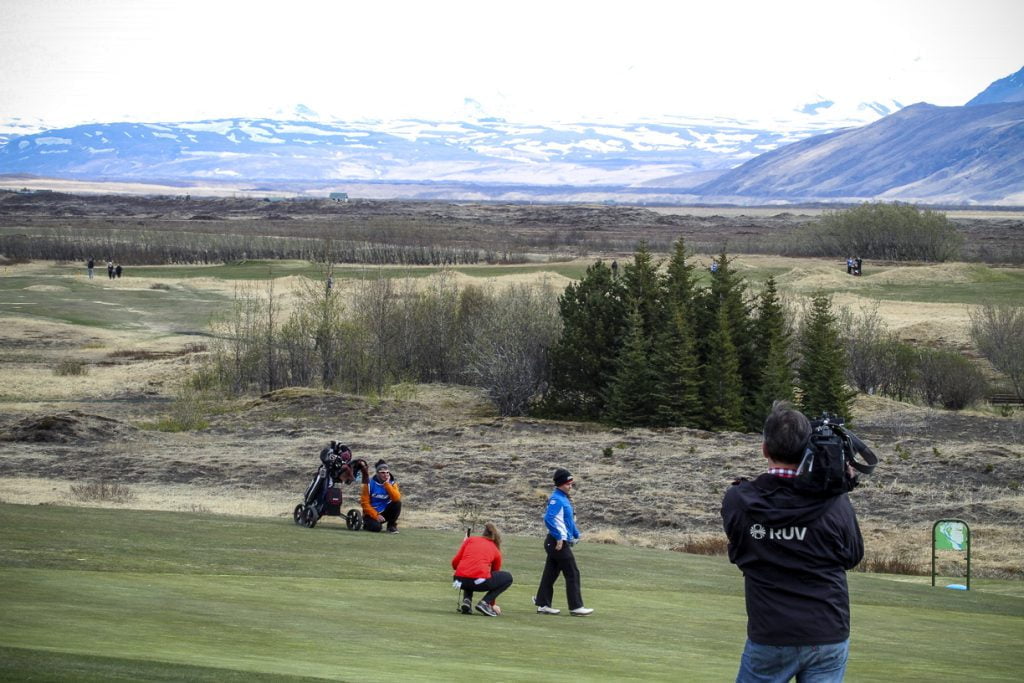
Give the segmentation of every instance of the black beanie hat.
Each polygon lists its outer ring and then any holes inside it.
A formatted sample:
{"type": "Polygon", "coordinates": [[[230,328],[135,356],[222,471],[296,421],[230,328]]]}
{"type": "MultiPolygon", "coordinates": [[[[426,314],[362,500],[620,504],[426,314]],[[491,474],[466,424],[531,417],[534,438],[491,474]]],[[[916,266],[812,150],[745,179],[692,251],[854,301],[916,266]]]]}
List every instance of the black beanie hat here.
{"type": "Polygon", "coordinates": [[[555,470],[553,477],[554,482],[556,486],[560,486],[570,481],[574,481],[570,471],[560,468],[555,470]]]}

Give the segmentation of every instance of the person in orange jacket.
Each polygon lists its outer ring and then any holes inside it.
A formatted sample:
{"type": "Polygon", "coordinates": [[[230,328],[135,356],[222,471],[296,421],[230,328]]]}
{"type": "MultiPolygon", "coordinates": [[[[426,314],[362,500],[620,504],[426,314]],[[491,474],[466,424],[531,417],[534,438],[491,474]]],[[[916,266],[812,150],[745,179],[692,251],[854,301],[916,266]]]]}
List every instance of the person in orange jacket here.
{"type": "Polygon", "coordinates": [[[372,477],[368,478],[364,475],[360,500],[363,513],[363,530],[377,532],[381,531],[385,524],[388,533],[398,533],[397,521],[401,512],[401,495],[397,482],[391,473],[388,464],[383,460],[378,460],[375,466],[376,474],[372,477]]]}
{"type": "Polygon", "coordinates": [[[486,591],[485,597],[476,604],[476,609],[483,614],[491,617],[500,615],[500,609],[496,604],[497,597],[511,586],[513,579],[510,573],[502,570],[501,539],[500,533],[493,523],[487,522],[481,536],[469,536],[465,539],[451,562],[456,583],[460,581],[464,595],[460,608],[463,614],[470,614],[474,592],[486,591]]]}

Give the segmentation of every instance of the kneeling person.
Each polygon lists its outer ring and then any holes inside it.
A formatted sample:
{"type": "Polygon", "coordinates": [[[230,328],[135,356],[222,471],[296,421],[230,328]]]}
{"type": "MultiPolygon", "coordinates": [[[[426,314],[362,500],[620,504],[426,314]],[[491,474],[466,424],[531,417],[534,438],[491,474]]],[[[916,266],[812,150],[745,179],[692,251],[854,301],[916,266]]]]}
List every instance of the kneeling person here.
{"type": "Polygon", "coordinates": [[[363,530],[377,532],[381,531],[385,524],[388,533],[398,533],[397,521],[401,512],[401,495],[397,482],[391,473],[388,464],[383,460],[378,460],[375,466],[376,474],[363,482],[361,493],[361,505],[363,512],[363,530]]]}
{"type": "Polygon", "coordinates": [[[472,536],[465,539],[451,562],[456,582],[460,582],[464,595],[461,606],[462,613],[469,614],[471,610],[474,592],[487,591],[482,600],[476,604],[476,609],[486,616],[499,616],[500,610],[496,604],[497,597],[511,586],[513,579],[509,572],[501,571],[502,557],[500,550],[501,536],[495,525],[488,521],[481,536],[472,536]]]}

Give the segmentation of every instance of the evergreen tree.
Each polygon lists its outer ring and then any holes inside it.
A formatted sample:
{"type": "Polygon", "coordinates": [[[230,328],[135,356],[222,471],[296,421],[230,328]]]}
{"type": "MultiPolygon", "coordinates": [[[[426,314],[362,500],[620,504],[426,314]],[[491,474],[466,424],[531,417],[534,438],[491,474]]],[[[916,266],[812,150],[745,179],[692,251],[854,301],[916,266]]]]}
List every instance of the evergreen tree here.
{"type": "Polygon", "coordinates": [[[668,330],[660,335],[653,354],[652,365],[657,369],[658,383],[658,393],[661,399],[652,423],[659,426],[700,427],[703,407],[700,400],[700,379],[692,325],[682,311],[676,310],[668,330]]]}
{"type": "Polygon", "coordinates": [[[643,318],[638,307],[633,307],[628,318],[628,331],[618,360],[616,373],[609,386],[605,418],[613,424],[620,426],[640,426],[651,425],[665,399],[658,390],[659,378],[651,362],[652,343],[644,329],[643,318]]]}
{"type": "Polygon", "coordinates": [[[710,428],[742,429],[744,424],[755,429],[759,425],[750,423],[760,373],[754,352],[752,322],[749,307],[745,300],[746,284],[743,278],[731,268],[732,261],[724,251],[717,258],[717,269],[711,273],[710,286],[701,292],[695,309],[697,322],[695,328],[698,345],[698,358],[703,369],[701,395],[704,402],[705,424],[710,428]],[[732,390],[734,386],[738,392],[739,425],[733,420],[732,390]],[[722,386],[730,387],[728,400],[723,404],[722,386]],[[725,377],[716,374],[711,368],[732,373],[725,377]],[[723,333],[729,335],[727,340],[722,338],[723,333]]]}
{"type": "Polygon", "coordinates": [[[588,268],[581,281],[569,285],[559,299],[559,310],[563,325],[562,335],[551,351],[551,385],[544,401],[544,408],[554,413],[596,419],[604,412],[608,384],[615,373],[616,361],[627,322],[627,309],[624,303],[622,289],[617,280],[613,279],[611,269],[599,260],[588,268]]]}
{"type": "Polygon", "coordinates": [[[663,280],[662,290],[665,322],[655,338],[652,361],[659,378],[659,394],[664,398],[652,423],[661,426],[680,426],[696,427],[700,425],[701,414],[699,365],[694,327],[696,318],[695,313],[696,282],[693,274],[694,266],[687,263],[688,253],[681,237],[675,244],[663,280]]]}
{"type": "Polygon", "coordinates": [[[846,352],[840,338],[836,315],[832,313],[830,297],[820,292],[813,296],[810,309],[801,325],[800,346],[802,358],[797,372],[801,410],[810,417],[826,411],[847,419],[851,419],[851,402],[854,395],[845,385],[846,365],[846,352]]]}
{"type": "Polygon", "coordinates": [[[654,339],[656,335],[664,329],[667,318],[664,305],[665,298],[664,294],[665,288],[663,276],[658,271],[659,264],[655,262],[645,242],[641,242],[638,246],[632,263],[627,264],[623,269],[622,284],[627,305],[637,308],[642,320],[643,330],[649,340],[654,339]]]}
{"type": "Polygon", "coordinates": [[[759,298],[755,323],[755,351],[760,369],[760,375],[754,402],[752,406],[753,414],[748,420],[748,426],[752,420],[763,420],[775,400],[793,401],[794,397],[792,362],[789,354],[791,339],[783,309],[779,299],[774,277],[770,276],[759,298]]]}
{"type": "Polygon", "coordinates": [[[666,268],[665,287],[666,305],[672,315],[671,311],[677,311],[681,312],[690,319],[692,325],[694,317],[693,307],[696,296],[696,280],[693,274],[694,266],[686,262],[689,256],[682,237],[674,243],[673,251],[666,268]]]}
{"type": "Polygon", "coordinates": [[[705,428],[717,430],[742,430],[744,426],[743,415],[743,389],[739,369],[739,360],[733,341],[733,334],[728,313],[725,307],[720,307],[716,317],[716,325],[708,331],[707,338],[710,348],[716,351],[709,355],[703,368],[702,387],[704,414],[703,420],[705,428]]]}

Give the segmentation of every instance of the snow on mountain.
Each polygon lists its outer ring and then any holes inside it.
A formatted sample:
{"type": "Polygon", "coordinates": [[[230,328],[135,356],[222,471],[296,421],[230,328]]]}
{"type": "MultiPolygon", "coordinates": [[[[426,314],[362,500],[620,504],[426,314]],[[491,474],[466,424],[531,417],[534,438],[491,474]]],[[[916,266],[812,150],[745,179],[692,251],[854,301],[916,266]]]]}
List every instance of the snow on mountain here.
{"type": "Polygon", "coordinates": [[[997,103],[1024,102],[1024,67],[1015,73],[992,83],[983,91],[967,102],[965,106],[971,106],[997,103]]]}
{"type": "Polygon", "coordinates": [[[1018,204],[1024,196],[1024,102],[967,107],[940,107],[924,104],[914,105],[867,126],[813,137],[764,154],[691,191],[723,201],[814,200],[853,201],[875,199],[925,202],[1018,204]]]}
{"type": "Polygon", "coordinates": [[[287,120],[235,118],[175,123],[126,123],[92,124],[15,136],[0,148],[0,173],[26,173],[44,176],[102,180],[183,181],[214,177],[234,177],[253,181],[350,180],[427,181],[436,180],[507,183],[599,185],[656,184],[658,177],[667,177],[667,187],[676,187],[690,173],[721,172],[766,151],[817,132],[816,128],[778,132],[733,122],[689,121],[635,124],[581,123],[546,125],[513,123],[498,119],[451,122],[416,120],[326,123],[308,119],[287,120]]]}

